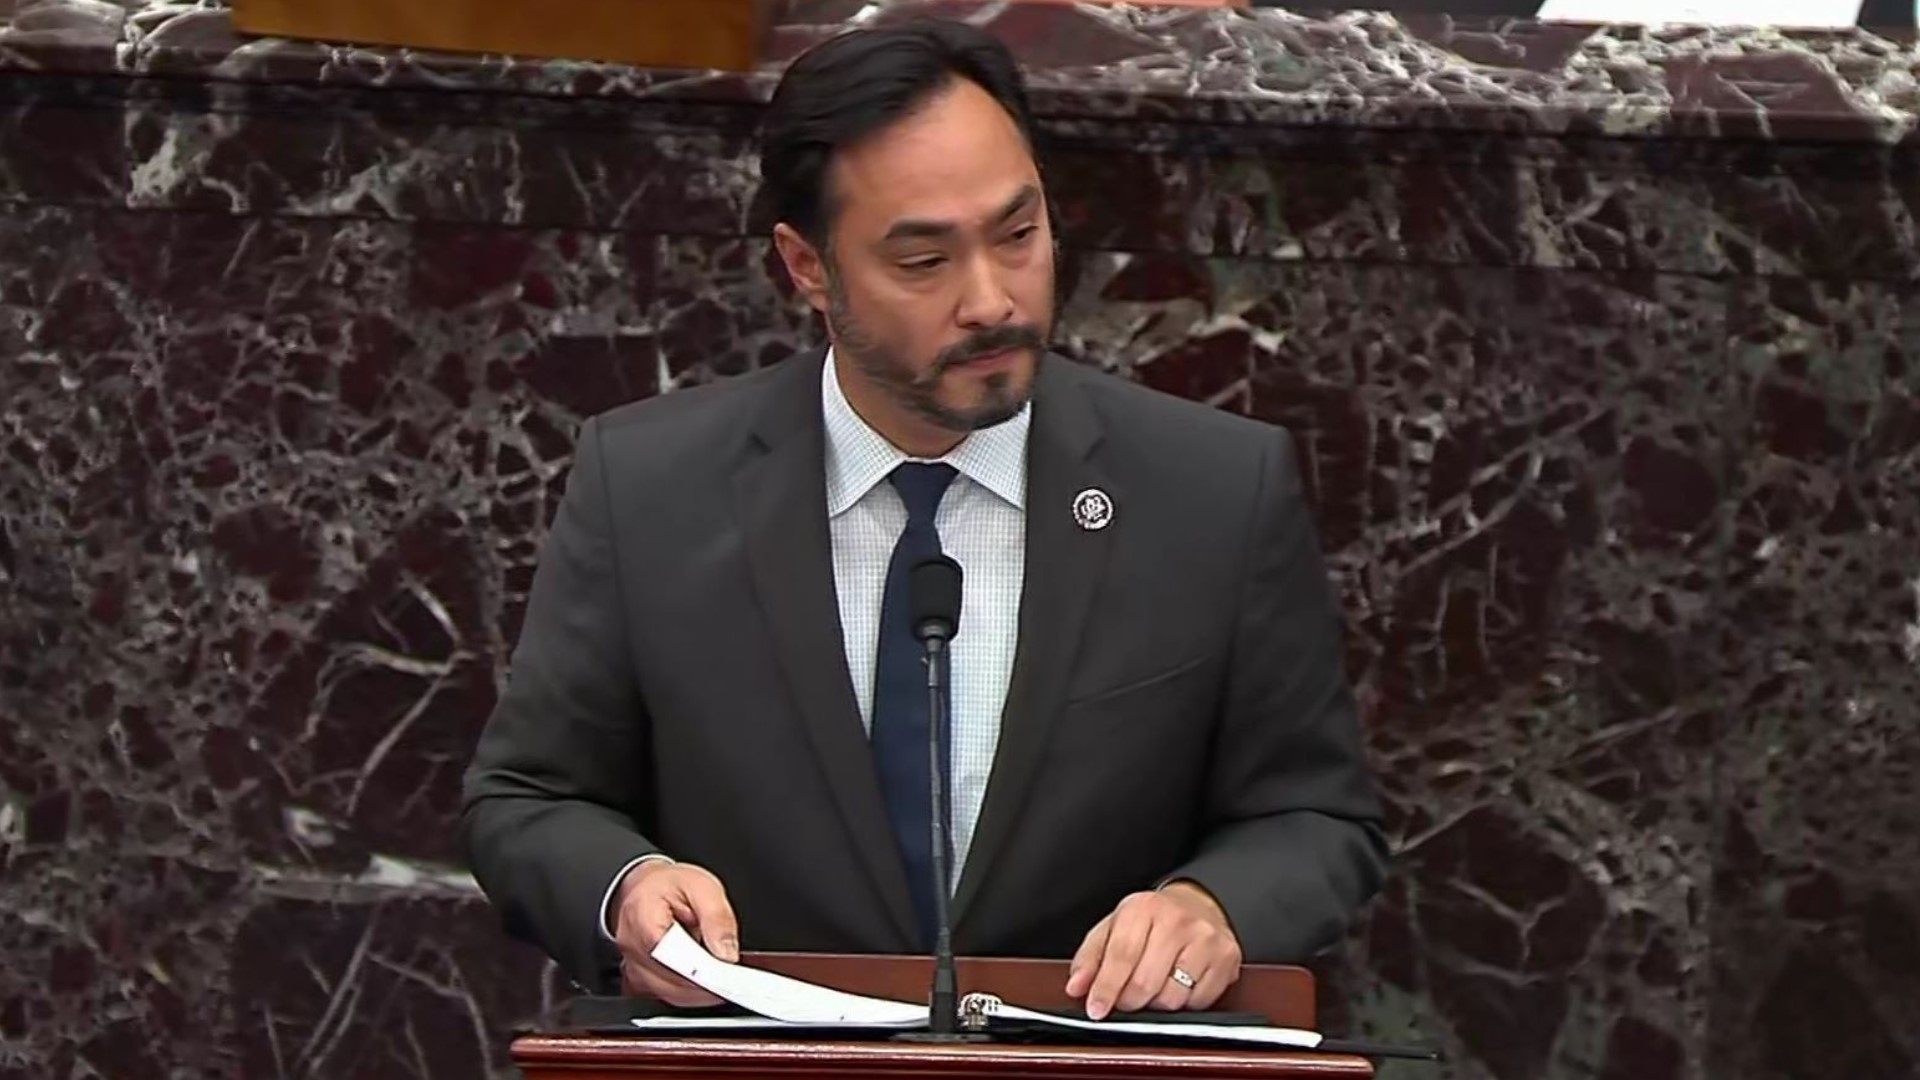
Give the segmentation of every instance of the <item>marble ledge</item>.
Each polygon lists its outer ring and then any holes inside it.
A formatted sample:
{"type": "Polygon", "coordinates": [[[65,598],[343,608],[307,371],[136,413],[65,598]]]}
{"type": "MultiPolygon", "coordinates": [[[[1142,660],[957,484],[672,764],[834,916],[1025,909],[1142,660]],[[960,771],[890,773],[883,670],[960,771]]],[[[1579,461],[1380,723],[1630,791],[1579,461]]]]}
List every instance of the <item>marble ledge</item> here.
{"type": "Polygon", "coordinates": [[[256,892],[261,895],[330,902],[379,902],[398,899],[484,900],[484,894],[470,872],[450,866],[429,864],[412,859],[376,853],[368,856],[363,867],[353,873],[340,873],[298,864],[254,864],[250,869],[256,892]]]}
{"type": "Polygon", "coordinates": [[[1013,46],[1030,69],[1036,111],[1048,121],[1161,121],[1193,125],[1451,130],[1631,138],[1784,139],[1896,145],[1920,139],[1920,52],[1913,43],[1855,30],[1832,32],[1549,24],[1528,20],[1359,12],[1311,15],[1281,10],[1217,11],[964,3],[951,0],[794,0],[773,33],[766,64],[751,74],[643,70],[613,65],[448,55],[240,37],[222,1],[0,0],[0,71],[188,77],[220,82],[314,84],[755,107],[769,93],[781,64],[812,42],[847,25],[880,23],[928,13],[978,16],[1013,46]]]}

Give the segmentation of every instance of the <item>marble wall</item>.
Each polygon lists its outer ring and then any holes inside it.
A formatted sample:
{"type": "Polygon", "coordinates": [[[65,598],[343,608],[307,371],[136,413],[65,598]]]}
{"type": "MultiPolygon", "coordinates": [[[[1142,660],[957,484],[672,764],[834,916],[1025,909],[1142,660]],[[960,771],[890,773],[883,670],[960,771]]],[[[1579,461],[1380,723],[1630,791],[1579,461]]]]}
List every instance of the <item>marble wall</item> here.
{"type": "MultiPolygon", "coordinates": [[[[932,6],[993,23],[1032,62],[1067,251],[1061,349],[1167,390],[1292,427],[1350,615],[1350,651],[1400,855],[1394,880],[1326,975],[1329,1029],[1445,1045],[1444,1078],[1901,1078],[1920,1067],[1920,283],[1913,49],[1858,35],[1793,38],[1405,21],[932,6]]],[[[506,1074],[504,1031],[557,993],[541,959],[506,940],[460,865],[453,834],[459,773],[496,690],[579,419],[606,406],[772,363],[817,337],[745,223],[753,110],[767,79],[670,78],[577,65],[513,65],[237,41],[218,7],[64,3],[0,4],[0,956],[0,1077],[465,1077],[506,1074]]],[[[863,4],[806,3],[779,46],[790,51],[863,4]]]]}

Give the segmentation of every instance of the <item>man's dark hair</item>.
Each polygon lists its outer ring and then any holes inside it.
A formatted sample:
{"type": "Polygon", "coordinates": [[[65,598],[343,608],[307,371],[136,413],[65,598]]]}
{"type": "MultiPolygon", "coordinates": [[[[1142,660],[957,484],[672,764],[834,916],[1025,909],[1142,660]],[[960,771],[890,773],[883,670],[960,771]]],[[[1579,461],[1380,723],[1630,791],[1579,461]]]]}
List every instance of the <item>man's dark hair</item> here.
{"type": "Polygon", "coordinates": [[[1008,111],[1029,147],[1034,146],[1030,112],[1020,69],[1007,48],[989,33],[964,23],[929,19],[901,25],[845,33],[814,46],[791,62],[761,120],[761,186],[755,209],[757,224],[764,229],[783,221],[823,251],[834,213],[828,177],[833,155],[913,113],[959,77],[979,85],[1008,111]]]}

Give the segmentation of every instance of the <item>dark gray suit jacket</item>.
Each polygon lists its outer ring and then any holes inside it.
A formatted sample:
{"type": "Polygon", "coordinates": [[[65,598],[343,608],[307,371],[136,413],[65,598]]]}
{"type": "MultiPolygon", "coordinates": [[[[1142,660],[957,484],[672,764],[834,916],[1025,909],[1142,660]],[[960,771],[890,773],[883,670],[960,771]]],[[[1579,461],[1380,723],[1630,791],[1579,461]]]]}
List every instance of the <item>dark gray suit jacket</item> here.
{"type": "MultiPolygon", "coordinates": [[[[825,504],[819,354],[721,383],[621,407],[585,424],[565,496],[543,550],[509,680],[466,777],[464,831],[475,874],[513,934],[545,948],[574,979],[593,989],[613,986],[617,955],[594,923],[607,885],[628,860],[656,850],[712,869],[729,889],[747,950],[913,952],[914,916],[842,651],[825,504]]],[[[953,911],[961,953],[1066,957],[1123,896],[1174,875],[1197,880],[1223,904],[1249,961],[1297,960],[1333,942],[1381,880],[1386,862],[1377,804],[1341,662],[1340,621],[1285,433],[1048,356],[1037,379],[1029,449],[1028,552],[1016,656],[996,761],[953,911]],[[1082,531],[1070,511],[1076,492],[1102,488],[1116,505],[1108,528],[1082,531]]]]}

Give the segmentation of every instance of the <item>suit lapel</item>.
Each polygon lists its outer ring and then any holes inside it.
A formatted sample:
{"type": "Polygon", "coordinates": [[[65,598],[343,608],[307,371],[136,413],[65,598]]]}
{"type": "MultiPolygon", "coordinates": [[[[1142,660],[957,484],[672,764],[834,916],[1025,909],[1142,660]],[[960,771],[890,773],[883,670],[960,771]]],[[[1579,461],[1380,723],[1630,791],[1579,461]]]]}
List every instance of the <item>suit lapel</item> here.
{"type": "Polygon", "coordinates": [[[999,742],[982,809],[954,904],[956,926],[962,925],[975,898],[1016,831],[1023,806],[1045,753],[1054,722],[1064,707],[1086,617],[1107,562],[1114,529],[1081,529],[1072,511],[1076,495],[1091,488],[1104,491],[1124,509],[1120,493],[1092,455],[1101,438],[1101,425],[1074,372],[1062,368],[1071,361],[1047,356],[1036,385],[1028,452],[1026,559],[1015,661],[1003,714],[999,742]]]}
{"type": "Polygon", "coordinates": [[[848,673],[835,589],[825,497],[824,437],[818,392],[821,358],[787,360],[795,372],[781,374],[769,388],[769,403],[755,429],[755,447],[736,476],[735,491],[755,591],[769,626],[779,660],[844,823],[903,944],[917,937],[904,868],[887,825],[887,816],[848,673]]]}

